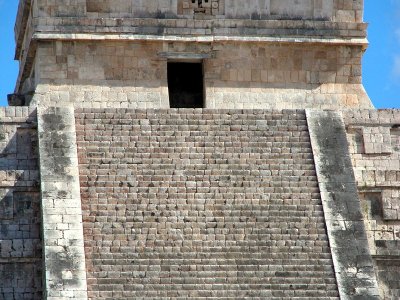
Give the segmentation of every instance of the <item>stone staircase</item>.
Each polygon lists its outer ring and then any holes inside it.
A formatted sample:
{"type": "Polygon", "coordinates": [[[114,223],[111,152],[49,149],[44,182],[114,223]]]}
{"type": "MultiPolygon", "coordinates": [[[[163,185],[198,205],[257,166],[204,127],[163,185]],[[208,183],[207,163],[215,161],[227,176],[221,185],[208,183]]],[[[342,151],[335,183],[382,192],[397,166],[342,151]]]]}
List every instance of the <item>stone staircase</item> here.
{"type": "Polygon", "coordinates": [[[302,110],[275,111],[183,109],[174,110],[77,109],[76,122],[85,240],[89,299],[339,299],[327,236],[305,114],[302,110]]]}

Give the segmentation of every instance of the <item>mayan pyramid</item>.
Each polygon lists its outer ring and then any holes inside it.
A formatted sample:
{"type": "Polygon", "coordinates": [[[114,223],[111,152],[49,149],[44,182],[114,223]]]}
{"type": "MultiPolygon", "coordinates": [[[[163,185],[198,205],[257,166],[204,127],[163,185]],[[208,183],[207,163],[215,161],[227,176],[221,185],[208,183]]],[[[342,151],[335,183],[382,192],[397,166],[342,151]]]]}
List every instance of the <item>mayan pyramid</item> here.
{"type": "Polygon", "coordinates": [[[400,110],[375,110],[362,85],[361,60],[367,45],[367,24],[363,22],[363,0],[20,0],[15,28],[16,47],[15,58],[21,63],[15,90],[8,98],[9,106],[0,110],[0,299],[11,300],[253,299],[340,299],[345,300],[400,299],[400,110]]]}

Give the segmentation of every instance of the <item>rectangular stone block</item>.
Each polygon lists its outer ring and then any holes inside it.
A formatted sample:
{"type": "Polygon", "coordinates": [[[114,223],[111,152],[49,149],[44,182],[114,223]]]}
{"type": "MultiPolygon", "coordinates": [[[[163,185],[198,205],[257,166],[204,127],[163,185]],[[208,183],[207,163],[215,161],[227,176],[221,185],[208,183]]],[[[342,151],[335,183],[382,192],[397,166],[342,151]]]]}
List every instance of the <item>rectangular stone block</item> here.
{"type": "Polygon", "coordinates": [[[14,202],[12,190],[8,189],[0,189],[0,220],[4,220],[11,219],[14,217],[14,202]]]}
{"type": "Polygon", "coordinates": [[[400,191],[398,190],[386,190],[386,189],[382,191],[382,207],[383,219],[388,221],[391,220],[400,220],[400,191]]]}
{"type": "Polygon", "coordinates": [[[362,130],[364,145],[364,154],[392,154],[391,136],[389,127],[363,127],[362,130]]]}
{"type": "Polygon", "coordinates": [[[127,15],[132,13],[132,1],[122,0],[86,0],[86,4],[87,12],[104,13],[124,13],[127,15]]]}

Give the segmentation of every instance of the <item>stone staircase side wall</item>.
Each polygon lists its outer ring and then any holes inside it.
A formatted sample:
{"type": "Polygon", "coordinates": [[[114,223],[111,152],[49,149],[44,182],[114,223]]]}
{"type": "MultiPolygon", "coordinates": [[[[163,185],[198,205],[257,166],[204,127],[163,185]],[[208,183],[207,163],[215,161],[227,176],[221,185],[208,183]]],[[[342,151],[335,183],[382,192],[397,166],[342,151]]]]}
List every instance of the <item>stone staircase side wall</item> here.
{"type": "Polygon", "coordinates": [[[42,271],[41,260],[42,256],[40,234],[40,204],[37,135],[36,110],[28,107],[1,107],[0,112],[0,235],[0,299],[28,299],[37,300],[42,299],[42,288],[41,275],[42,271]]]}
{"type": "Polygon", "coordinates": [[[44,107],[38,107],[38,126],[41,184],[42,217],[43,221],[44,285],[44,292],[43,299],[52,300],[83,300],[87,299],[87,289],[82,220],[82,213],[79,186],[79,177],[74,112],[72,107],[59,108],[55,107],[48,108],[44,107]]]}
{"type": "Polygon", "coordinates": [[[370,250],[374,258],[382,296],[383,299],[400,299],[400,293],[400,247],[400,110],[352,110],[343,112],[351,157],[354,170],[366,228],[370,250]]]}
{"type": "Polygon", "coordinates": [[[369,250],[366,232],[364,224],[349,152],[345,128],[340,112],[328,111],[307,110],[307,117],[317,174],[324,211],[326,224],[333,258],[338,285],[341,299],[379,299],[379,291],[372,258],[369,250]]]}

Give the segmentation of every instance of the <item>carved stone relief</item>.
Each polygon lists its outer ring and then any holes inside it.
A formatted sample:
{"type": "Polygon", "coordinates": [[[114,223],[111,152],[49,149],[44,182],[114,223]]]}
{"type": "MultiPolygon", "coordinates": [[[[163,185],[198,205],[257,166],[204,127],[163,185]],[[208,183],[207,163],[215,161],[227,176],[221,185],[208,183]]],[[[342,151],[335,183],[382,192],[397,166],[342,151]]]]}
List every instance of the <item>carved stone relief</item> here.
{"type": "Polygon", "coordinates": [[[178,0],[178,14],[183,15],[191,15],[198,14],[211,15],[215,16],[224,14],[224,0],[178,0]]]}

